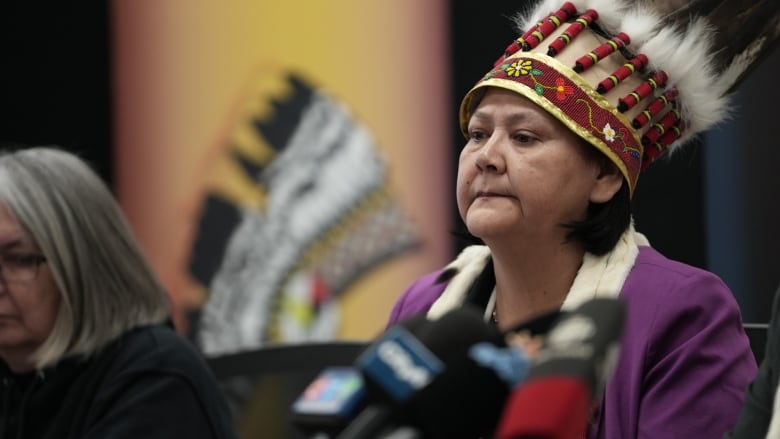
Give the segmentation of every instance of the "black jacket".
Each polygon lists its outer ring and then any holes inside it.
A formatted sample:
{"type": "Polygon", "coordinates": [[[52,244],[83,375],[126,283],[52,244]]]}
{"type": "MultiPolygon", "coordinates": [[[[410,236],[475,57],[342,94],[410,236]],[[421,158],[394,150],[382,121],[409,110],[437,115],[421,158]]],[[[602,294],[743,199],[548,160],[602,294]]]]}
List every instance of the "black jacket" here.
{"type": "Polygon", "coordinates": [[[2,379],[0,390],[0,439],[146,438],[237,439],[229,410],[214,378],[200,355],[188,341],[167,326],[156,325],[133,329],[86,360],[68,359],[49,369],[20,376],[12,373],[0,361],[0,375],[2,379]]]}
{"type": "Polygon", "coordinates": [[[757,377],[748,387],[745,402],[734,429],[725,435],[724,439],[765,439],[774,412],[775,417],[780,413],[777,408],[773,408],[780,375],[780,288],[775,294],[773,307],[767,335],[767,342],[764,357],[760,365],[757,377]]]}

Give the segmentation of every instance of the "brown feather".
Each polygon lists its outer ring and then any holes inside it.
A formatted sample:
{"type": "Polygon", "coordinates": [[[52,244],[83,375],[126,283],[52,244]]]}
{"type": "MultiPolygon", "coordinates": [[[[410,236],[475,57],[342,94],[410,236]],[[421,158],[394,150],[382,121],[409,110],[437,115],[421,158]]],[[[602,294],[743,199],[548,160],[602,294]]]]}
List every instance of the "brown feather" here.
{"type": "Polygon", "coordinates": [[[715,66],[719,72],[724,72],[736,62],[743,62],[744,69],[729,86],[731,91],[740,83],[743,78],[775,49],[780,39],[780,1],[776,0],[646,0],[645,4],[664,15],[670,22],[682,27],[686,25],[694,15],[706,17],[716,30],[713,48],[716,49],[715,66]],[[744,54],[748,58],[738,59],[740,54],[744,54]],[[753,50],[751,55],[746,55],[753,50]]]}

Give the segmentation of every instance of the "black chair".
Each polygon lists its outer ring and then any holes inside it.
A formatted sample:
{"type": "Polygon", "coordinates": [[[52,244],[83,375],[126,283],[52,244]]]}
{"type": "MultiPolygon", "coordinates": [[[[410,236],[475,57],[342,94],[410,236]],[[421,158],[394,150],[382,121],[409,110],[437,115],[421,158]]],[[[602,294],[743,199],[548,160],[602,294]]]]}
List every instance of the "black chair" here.
{"type": "Polygon", "coordinates": [[[273,438],[292,439],[306,437],[291,422],[291,405],[313,379],[325,368],[335,366],[352,366],[358,355],[368,346],[369,342],[355,341],[333,341],[320,343],[272,345],[255,350],[208,358],[207,361],[220,384],[229,404],[242,439],[273,438]]]}
{"type": "Polygon", "coordinates": [[[758,364],[760,364],[764,357],[767,342],[768,332],[768,324],[764,323],[745,323],[744,328],[748,336],[751,348],[758,364]]]}

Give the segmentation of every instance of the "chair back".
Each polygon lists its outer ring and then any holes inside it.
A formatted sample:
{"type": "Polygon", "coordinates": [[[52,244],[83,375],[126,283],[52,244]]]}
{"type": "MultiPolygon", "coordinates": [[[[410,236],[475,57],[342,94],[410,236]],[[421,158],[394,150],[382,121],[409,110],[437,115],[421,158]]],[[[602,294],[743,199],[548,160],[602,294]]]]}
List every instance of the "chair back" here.
{"type": "Polygon", "coordinates": [[[750,342],[750,346],[758,364],[760,364],[764,358],[768,334],[768,324],[764,323],[745,323],[744,327],[750,342]]]}

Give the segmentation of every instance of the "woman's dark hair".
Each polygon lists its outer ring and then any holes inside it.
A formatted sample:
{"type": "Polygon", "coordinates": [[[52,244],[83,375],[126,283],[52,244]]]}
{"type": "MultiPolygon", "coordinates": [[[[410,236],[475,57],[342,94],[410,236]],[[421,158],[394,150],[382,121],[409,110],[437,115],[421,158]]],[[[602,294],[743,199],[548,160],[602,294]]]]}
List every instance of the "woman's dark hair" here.
{"type": "Polygon", "coordinates": [[[628,186],[624,180],[622,186],[609,202],[601,203],[590,203],[585,220],[562,224],[570,229],[566,236],[568,240],[581,242],[586,251],[598,256],[606,254],[614,248],[621,236],[630,225],[630,197],[628,186]]]}
{"type": "MultiPolygon", "coordinates": [[[[622,235],[629,226],[631,221],[630,208],[630,194],[627,182],[623,179],[621,187],[610,200],[604,203],[589,203],[585,219],[564,224],[562,226],[570,229],[566,236],[567,240],[581,242],[586,252],[599,256],[604,255],[613,249],[622,235]]],[[[613,163],[602,153],[583,139],[582,144],[586,151],[604,168],[611,167],[613,172],[618,172],[613,163]]]]}

